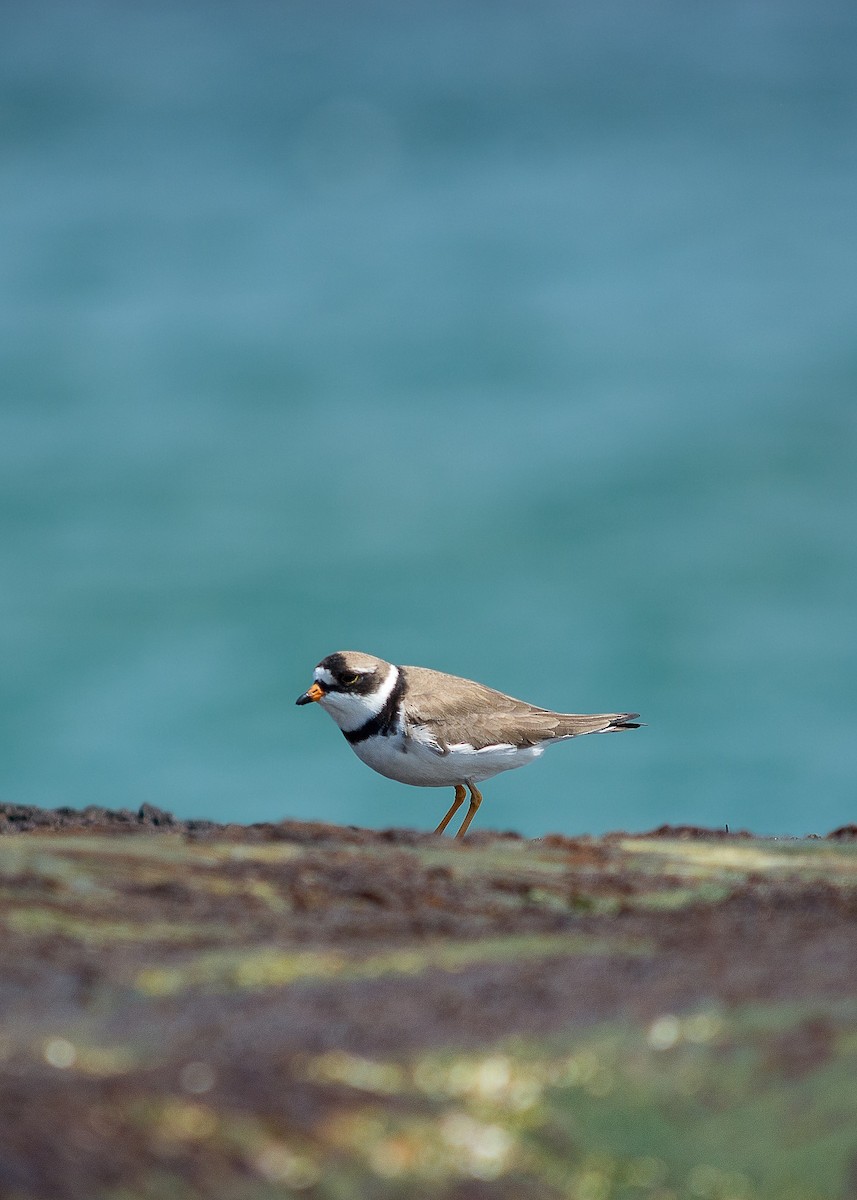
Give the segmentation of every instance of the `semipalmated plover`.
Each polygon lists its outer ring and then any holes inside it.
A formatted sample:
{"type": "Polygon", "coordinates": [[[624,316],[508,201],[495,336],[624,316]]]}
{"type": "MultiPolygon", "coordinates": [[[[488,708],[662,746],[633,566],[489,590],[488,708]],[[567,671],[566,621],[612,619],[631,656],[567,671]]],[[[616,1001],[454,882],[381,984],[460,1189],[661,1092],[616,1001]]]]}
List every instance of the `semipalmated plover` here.
{"type": "Polygon", "coordinates": [[[295,701],[299,705],[317,701],[332,717],[359,758],[382,775],[406,784],[431,787],[454,786],[455,800],[435,831],[442,834],[470,791],[470,806],[456,837],[464,836],[483,798],[476,784],[501,772],[525,765],[541,755],[549,744],[586,734],[638,728],[637,712],[585,715],[556,713],[513,698],[473,681],[423,667],[397,666],[360,651],[340,651],[325,657],[314,670],[314,683],[295,701]]]}

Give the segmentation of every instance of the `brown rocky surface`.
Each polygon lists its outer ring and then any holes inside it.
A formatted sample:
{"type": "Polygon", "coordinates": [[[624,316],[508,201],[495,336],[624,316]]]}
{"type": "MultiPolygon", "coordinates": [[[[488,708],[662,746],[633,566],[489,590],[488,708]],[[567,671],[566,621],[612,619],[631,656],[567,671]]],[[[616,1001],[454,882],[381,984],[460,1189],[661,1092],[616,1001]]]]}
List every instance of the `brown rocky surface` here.
{"type": "Polygon", "coordinates": [[[847,828],[820,839],[759,840],[746,833],[663,827],[643,836],[524,839],[481,831],[460,842],[405,830],[371,831],[292,821],[250,827],[181,820],[147,804],[138,812],[0,807],[0,909],[0,1197],[16,1200],[124,1200],[193,1197],[355,1196],[721,1198],[853,1196],[857,1169],[857,1006],[857,852],[847,828]]]}

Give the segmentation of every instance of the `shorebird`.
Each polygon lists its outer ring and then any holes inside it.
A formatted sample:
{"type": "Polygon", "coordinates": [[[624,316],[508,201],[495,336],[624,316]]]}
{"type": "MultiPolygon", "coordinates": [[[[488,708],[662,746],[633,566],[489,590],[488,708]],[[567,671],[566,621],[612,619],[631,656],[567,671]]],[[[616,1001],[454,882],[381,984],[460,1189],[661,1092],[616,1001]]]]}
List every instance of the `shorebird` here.
{"type": "Polygon", "coordinates": [[[470,791],[469,809],[455,837],[464,837],[483,799],[477,784],[501,772],[522,766],[541,756],[547,746],[585,734],[606,733],[638,728],[637,713],[565,714],[534,706],[468,679],[422,667],[396,665],[359,651],[339,651],[324,658],[315,668],[311,686],[295,702],[301,706],[315,701],[332,717],[359,758],[382,775],[406,784],[428,787],[454,786],[456,798],[434,832],[442,834],[470,791]]]}

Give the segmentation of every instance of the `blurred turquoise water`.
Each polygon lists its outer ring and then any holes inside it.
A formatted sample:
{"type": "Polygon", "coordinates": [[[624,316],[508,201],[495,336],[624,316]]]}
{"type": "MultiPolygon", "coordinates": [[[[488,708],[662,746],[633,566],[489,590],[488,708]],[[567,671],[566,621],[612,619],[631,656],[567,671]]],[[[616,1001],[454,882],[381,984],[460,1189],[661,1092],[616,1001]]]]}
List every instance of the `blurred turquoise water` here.
{"type": "Polygon", "coordinates": [[[255,820],[314,816],[356,824],[434,826],[450,797],[385,781],[358,762],[324,713],[293,707],[317,659],[344,646],[464,674],[544,705],[574,711],[640,709],[648,729],[554,748],[538,765],[488,782],[481,826],[575,832],[689,821],[791,835],[857,819],[857,535],[857,72],[857,10],[845,3],[602,4],[199,4],[184,0],[136,11],[103,3],[27,4],[7,5],[0,51],[0,322],[0,799],[48,805],[156,803],[186,816],[255,820]]]}

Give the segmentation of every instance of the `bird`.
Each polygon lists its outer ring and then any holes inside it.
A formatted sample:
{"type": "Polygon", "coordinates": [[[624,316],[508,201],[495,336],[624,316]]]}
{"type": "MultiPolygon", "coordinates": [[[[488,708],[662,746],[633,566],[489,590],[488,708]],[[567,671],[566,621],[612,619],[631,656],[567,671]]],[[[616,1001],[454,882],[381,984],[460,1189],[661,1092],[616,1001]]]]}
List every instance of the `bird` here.
{"type": "Polygon", "coordinates": [[[538,707],[468,679],[420,666],[398,666],[364,652],[348,650],[329,654],[315,666],[312,685],[295,700],[298,706],[316,702],[333,718],[358,758],[383,776],[410,785],[428,787],[452,786],[455,790],[453,802],[434,832],[442,835],[470,792],[469,808],[455,837],[463,839],[483,799],[477,784],[503,771],[523,766],[541,756],[548,745],[586,734],[614,732],[639,728],[638,713],[565,714],[538,707]]]}

